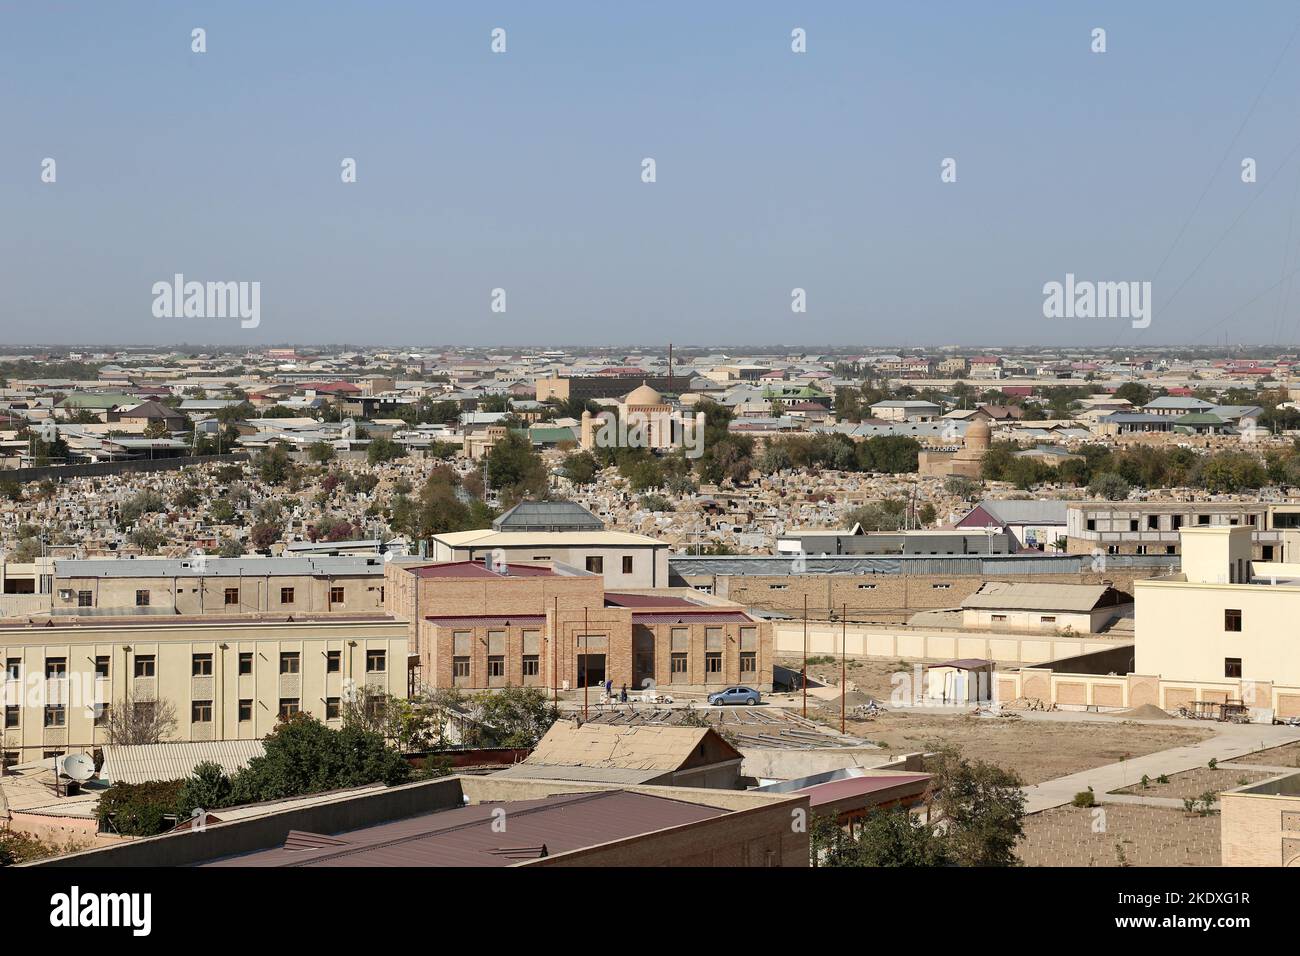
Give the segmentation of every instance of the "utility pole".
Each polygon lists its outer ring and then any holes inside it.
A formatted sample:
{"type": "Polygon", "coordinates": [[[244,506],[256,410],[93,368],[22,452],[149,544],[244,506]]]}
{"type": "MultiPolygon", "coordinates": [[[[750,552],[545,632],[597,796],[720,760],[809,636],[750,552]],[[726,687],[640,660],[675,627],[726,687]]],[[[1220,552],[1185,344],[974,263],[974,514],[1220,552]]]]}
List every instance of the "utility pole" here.
{"type": "Polygon", "coordinates": [[[841,666],[841,734],[845,734],[846,708],[846,648],[847,626],[847,604],[845,603],[842,608],[841,666]]]}
{"type": "Polygon", "coordinates": [[[807,661],[808,639],[807,600],[807,596],[805,593],[804,598],[803,629],[803,664],[801,681],[803,701],[802,708],[802,715],[806,720],[807,714],[807,661]]]}

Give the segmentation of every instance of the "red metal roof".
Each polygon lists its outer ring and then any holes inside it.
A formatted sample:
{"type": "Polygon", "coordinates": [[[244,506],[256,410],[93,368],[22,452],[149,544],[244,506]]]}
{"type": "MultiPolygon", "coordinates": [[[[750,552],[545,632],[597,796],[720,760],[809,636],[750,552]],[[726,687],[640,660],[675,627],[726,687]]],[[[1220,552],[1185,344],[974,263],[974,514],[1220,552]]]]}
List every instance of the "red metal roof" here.
{"type": "Polygon", "coordinates": [[[543,856],[552,855],[724,816],[728,810],[627,791],[606,791],[597,793],[563,794],[537,800],[482,804],[456,808],[331,835],[291,832],[284,846],[211,862],[207,866],[272,867],[384,867],[505,866],[543,856]],[[497,832],[498,809],[505,812],[509,832],[497,832]]]}
{"type": "Polygon", "coordinates": [[[626,607],[687,608],[708,609],[703,606],[679,596],[661,596],[607,591],[605,594],[606,604],[610,606],[626,607]]]}
{"type": "Polygon", "coordinates": [[[906,787],[930,780],[930,774],[921,774],[850,777],[813,785],[795,792],[808,794],[812,808],[850,798],[873,796],[886,798],[889,791],[902,787],[906,787]]]}

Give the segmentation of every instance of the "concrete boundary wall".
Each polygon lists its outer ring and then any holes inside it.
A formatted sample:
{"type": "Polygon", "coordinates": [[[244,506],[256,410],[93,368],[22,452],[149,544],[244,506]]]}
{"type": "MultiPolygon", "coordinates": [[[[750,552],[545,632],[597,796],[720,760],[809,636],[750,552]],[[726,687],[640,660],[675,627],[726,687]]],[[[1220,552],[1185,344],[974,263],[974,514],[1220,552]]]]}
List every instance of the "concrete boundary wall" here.
{"type": "MultiPolygon", "coordinates": [[[[1050,634],[975,633],[964,631],[849,624],[843,642],[841,636],[843,628],[829,622],[811,620],[808,624],[808,652],[810,656],[840,655],[842,642],[847,656],[857,658],[877,658],[895,660],[941,660],[971,658],[985,659],[1008,663],[1039,664],[1132,644],[1129,640],[1102,639],[1088,635],[1066,637],[1050,634]]],[[[803,621],[773,623],[774,654],[800,656],[804,651],[803,621]]]]}
{"type": "Polygon", "coordinates": [[[994,672],[995,699],[1004,701],[1022,697],[1038,698],[1064,709],[1096,709],[1100,711],[1128,709],[1151,704],[1173,713],[1196,702],[1223,702],[1227,700],[1242,700],[1252,710],[1274,709],[1276,717],[1300,716],[1300,688],[1249,680],[1203,681],[1185,681],[1165,679],[1157,675],[1119,674],[1105,675],[1056,672],[1046,667],[1026,667],[1018,670],[994,672]]]}

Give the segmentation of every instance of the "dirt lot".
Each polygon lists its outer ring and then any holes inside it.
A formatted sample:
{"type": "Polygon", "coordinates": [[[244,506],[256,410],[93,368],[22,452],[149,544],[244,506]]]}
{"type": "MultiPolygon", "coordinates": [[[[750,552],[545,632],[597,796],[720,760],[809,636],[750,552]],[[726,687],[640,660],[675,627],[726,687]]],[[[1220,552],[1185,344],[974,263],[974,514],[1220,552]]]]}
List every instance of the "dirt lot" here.
{"type": "MultiPolygon", "coordinates": [[[[904,674],[913,680],[915,663],[882,659],[871,659],[863,661],[848,660],[846,668],[849,681],[857,685],[858,690],[887,706],[894,686],[892,680],[894,674],[904,674]]],[[[831,663],[809,663],[809,675],[811,679],[838,686],[840,675],[840,664],[838,660],[831,663]]],[[[798,671],[802,663],[799,658],[778,658],[778,663],[798,671]]],[[[824,658],[813,658],[812,661],[824,661],[824,658]]]]}
{"type": "Polygon", "coordinates": [[[1217,793],[1245,784],[1253,783],[1275,775],[1269,772],[1247,771],[1220,768],[1210,769],[1207,765],[1170,776],[1166,785],[1151,779],[1145,789],[1139,784],[1113,792],[1149,797],[1161,797],[1178,799],[1197,798],[1209,791],[1217,793]]]}
{"type": "Polygon", "coordinates": [[[1168,727],[1127,722],[1051,722],[1022,719],[1013,720],[897,712],[891,711],[869,722],[848,721],[847,732],[879,743],[894,753],[934,748],[942,744],[955,745],[967,758],[980,759],[1018,773],[1025,784],[1032,784],[1125,759],[1198,742],[1213,732],[1179,726],[1168,727]]]}
{"type": "Polygon", "coordinates": [[[1094,809],[1061,807],[1030,815],[1024,822],[1025,837],[1018,850],[1021,860],[1029,866],[1220,866],[1220,820],[1216,813],[1208,816],[1189,815],[1179,809],[1125,804],[1107,804],[1094,809]],[[1094,810],[1104,810],[1104,815],[1097,815],[1094,810]]]}
{"type": "Polygon", "coordinates": [[[1232,762],[1240,764],[1254,764],[1284,767],[1295,767],[1300,768],[1300,742],[1294,742],[1280,746],[1240,757],[1233,758],[1232,762]]]}
{"type": "MultiPolygon", "coordinates": [[[[1075,772],[1203,740],[1214,731],[1171,720],[1168,726],[1114,720],[1060,723],[1020,719],[991,719],[941,713],[900,712],[893,709],[871,721],[847,721],[846,732],[877,743],[895,753],[929,749],[942,744],[956,745],[966,757],[983,760],[1017,772],[1026,784],[1037,783],[1075,772]]],[[[871,696],[888,708],[892,675],[901,671],[912,674],[912,664],[883,660],[849,663],[849,677],[864,695],[871,696]]],[[[818,709],[810,701],[809,714],[839,729],[838,701],[818,709]]],[[[810,675],[838,678],[838,665],[810,666],[810,675]]]]}

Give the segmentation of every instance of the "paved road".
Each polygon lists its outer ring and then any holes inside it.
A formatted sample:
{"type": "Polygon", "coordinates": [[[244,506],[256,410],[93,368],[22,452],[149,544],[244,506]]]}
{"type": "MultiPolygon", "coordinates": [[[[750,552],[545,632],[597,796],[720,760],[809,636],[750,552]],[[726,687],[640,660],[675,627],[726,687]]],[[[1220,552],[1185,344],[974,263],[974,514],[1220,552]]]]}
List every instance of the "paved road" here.
{"type": "MultiPolygon", "coordinates": [[[[1197,726],[1212,726],[1217,735],[1192,745],[1174,748],[1072,774],[1026,787],[1026,812],[1033,813],[1070,803],[1076,794],[1091,786],[1098,800],[1106,801],[1108,792],[1138,783],[1144,774],[1153,779],[1208,765],[1211,758],[1221,764],[1246,754],[1300,740],[1300,728],[1280,725],[1224,724],[1206,722],[1197,726]]],[[[1058,714],[1032,714],[1037,719],[1060,718],[1058,714]]],[[[1088,715],[1095,721],[1098,715],[1088,715]]],[[[1168,722],[1156,721],[1167,726],[1168,722]]]]}

